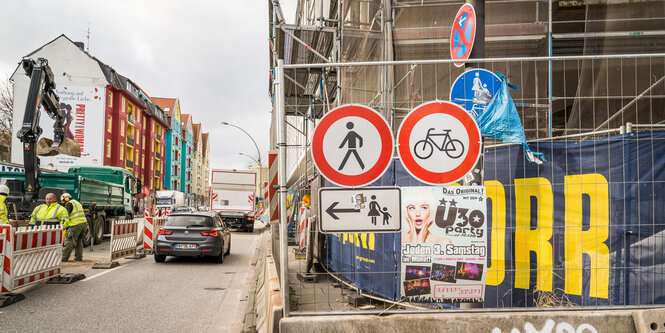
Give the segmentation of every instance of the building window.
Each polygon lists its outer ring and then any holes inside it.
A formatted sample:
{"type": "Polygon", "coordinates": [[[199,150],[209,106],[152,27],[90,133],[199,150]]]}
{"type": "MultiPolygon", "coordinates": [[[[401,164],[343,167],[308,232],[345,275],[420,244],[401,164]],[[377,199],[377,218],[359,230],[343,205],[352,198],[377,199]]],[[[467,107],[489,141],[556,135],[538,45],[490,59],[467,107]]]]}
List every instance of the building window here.
{"type": "Polygon", "coordinates": [[[145,140],[143,140],[142,145],[142,149],[145,150],[145,140]]]}
{"type": "Polygon", "coordinates": [[[111,153],[112,145],[111,140],[107,139],[106,146],[106,156],[107,158],[111,158],[111,153]]]}
{"type": "Polygon", "coordinates": [[[191,149],[193,148],[189,147],[188,148],[188,155],[191,155],[192,153],[191,149]]]}
{"type": "Polygon", "coordinates": [[[179,139],[176,135],[175,140],[175,145],[178,146],[179,144],[179,139]]]}
{"type": "Polygon", "coordinates": [[[124,161],[124,144],[122,143],[121,142],[119,152],[120,156],[120,160],[123,161],[124,161]]]}
{"type": "Polygon", "coordinates": [[[112,129],[112,117],[109,115],[107,118],[107,132],[111,133],[112,129]]]}
{"type": "Polygon", "coordinates": [[[153,121],[151,124],[151,132],[154,132],[155,130],[155,124],[153,121]]]}
{"type": "Polygon", "coordinates": [[[113,104],[113,93],[110,91],[109,90],[107,97],[107,106],[112,108],[113,104]]]}
{"type": "Polygon", "coordinates": [[[143,129],[145,132],[146,128],[146,123],[144,120],[142,127],[143,125],[143,129]]]}
{"type": "Polygon", "coordinates": [[[120,136],[123,137],[124,137],[125,129],[125,125],[124,120],[121,120],[120,123],[120,136]]]}
{"type": "Polygon", "coordinates": [[[121,106],[120,108],[121,112],[124,112],[125,108],[125,99],[123,96],[121,99],[121,106]]]}

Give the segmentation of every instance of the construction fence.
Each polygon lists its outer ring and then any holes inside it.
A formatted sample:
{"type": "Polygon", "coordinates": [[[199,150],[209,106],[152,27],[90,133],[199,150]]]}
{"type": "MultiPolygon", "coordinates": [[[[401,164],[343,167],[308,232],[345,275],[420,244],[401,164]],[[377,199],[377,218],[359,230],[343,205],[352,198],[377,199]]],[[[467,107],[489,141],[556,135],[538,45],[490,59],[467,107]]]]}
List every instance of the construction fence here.
{"type": "Polygon", "coordinates": [[[307,300],[290,313],[329,312],[343,295],[363,295],[391,303],[390,311],[447,309],[470,303],[488,308],[647,306],[665,304],[664,207],[665,174],[665,54],[566,57],[481,59],[483,67],[497,76],[481,77],[480,88],[452,92],[455,82],[462,78],[473,88],[473,77],[463,77],[465,72],[447,60],[285,65],[284,74],[289,96],[285,98],[287,146],[285,150],[287,168],[293,171],[287,181],[293,201],[288,205],[289,232],[300,255],[286,264],[295,298],[307,300]],[[385,118],[395,135],[408,111],[430,101],[452,101],[476,116],[482,113],[501,86],[501,75],[514,87],[509,89],[531,152],[544,154],[542,163],[532,162],[522,145],[505,143],[499,138],[485,138],[480,173],[467,179],[483,187],[485,224],[476,226],[466,250],[456,249],[460,234],[444,227],[446,218],[455,215],[442,187],[424,184],[410,174],[396,155],[382,177],[368,186],[398,186],[402,192],[402,229],[395,233],[321,233],[317,189],[337,186],[319,176],[311,157],[311,134],[321,116],[340,105],[359,104],[372,108],[385,118]],[[299,97],[298,86],[288,80],[303,72],[333,68],[344,78],[337,100],[327,101],[299,97]],[[415,248],[409,234],[409,205],[422,207],[423,219],[432,219],[428,232],[433,236],[415,248]],[[318,280],[333,280],[353,288],[352,292],[326,284],[322,293],[297,281],[304,274],[316,275],[318,280]],[[382,71],[389,67],[395,74],[396,85],[388,90],[382,83],[382,71]],[[304,195],[311,195],[311,206],[302,205],[304,195]],[[487,99],[479,99],[477,92],[490,94],[487,99]]]}

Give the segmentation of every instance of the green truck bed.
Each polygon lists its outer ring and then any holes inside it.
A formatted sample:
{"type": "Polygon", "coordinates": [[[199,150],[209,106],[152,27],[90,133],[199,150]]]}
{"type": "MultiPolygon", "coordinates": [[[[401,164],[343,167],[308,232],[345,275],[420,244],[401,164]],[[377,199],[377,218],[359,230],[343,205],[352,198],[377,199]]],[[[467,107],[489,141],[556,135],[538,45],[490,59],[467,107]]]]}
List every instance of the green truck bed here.
{"type": "MultiPolygon", "coordinates": [[[[71,194],[73,198],[79,201],[84,205],[89,204],[96,203],[98,209],[104,210],[113,215],[125,215],[126,212],[131,212],[133,205],[131,184],[127,179],[133,179],[132,174],[128,171],[120,168],[110,167],[73,167],[66,173],[41,173],[39,179],[39,183],[41,187],[49,187],[58,188],[66,191],[71,194]]],[[[14,172],[0,172],[0,182],[3,184],[6,179],[13,179],[24,180],[24,173],[14,172]]]]}

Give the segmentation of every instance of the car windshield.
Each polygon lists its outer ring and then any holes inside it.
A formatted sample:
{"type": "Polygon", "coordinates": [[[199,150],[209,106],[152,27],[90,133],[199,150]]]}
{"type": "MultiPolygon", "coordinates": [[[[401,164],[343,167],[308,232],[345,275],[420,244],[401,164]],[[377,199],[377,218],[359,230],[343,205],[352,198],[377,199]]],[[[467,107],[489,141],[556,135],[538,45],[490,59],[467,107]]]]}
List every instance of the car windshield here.
{"type": "Polygon", "coordinates": [[[211,217],[206,216],[184,215],[173,215],[166,218],[165,226],[191,227],[201,226],[204,227],[213,227],[213,221],[211,217]]]}

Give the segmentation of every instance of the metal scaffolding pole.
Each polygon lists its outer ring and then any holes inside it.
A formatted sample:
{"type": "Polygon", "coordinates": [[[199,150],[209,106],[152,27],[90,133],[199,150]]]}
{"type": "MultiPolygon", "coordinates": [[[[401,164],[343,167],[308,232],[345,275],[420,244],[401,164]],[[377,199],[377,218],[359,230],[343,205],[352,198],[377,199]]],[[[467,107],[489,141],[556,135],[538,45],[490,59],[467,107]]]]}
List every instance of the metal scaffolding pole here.
{"type": "Polygon", "coordinates": [[[278,182],[279,186],[280,234],[280,285],[283,313],[283,317],[288,317],[289,311],[289,295],[288,272],[288,244],[286,215],[286,197],[287,193],[286,180],[286,126],[285,115],[284,92],[284,68],[283,59],[277,60],[277,73],[275,82],[277,103],[278,148],[279,152],[278,157],[278,182]]]}

